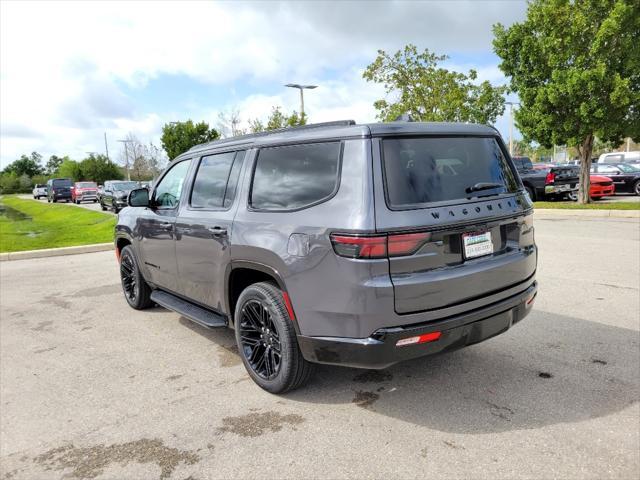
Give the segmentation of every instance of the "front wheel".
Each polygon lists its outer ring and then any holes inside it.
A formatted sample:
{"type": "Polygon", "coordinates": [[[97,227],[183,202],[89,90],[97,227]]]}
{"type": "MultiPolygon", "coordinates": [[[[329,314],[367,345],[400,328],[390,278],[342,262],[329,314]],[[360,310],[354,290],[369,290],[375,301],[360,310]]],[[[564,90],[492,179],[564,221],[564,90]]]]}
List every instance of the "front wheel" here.
{"type": "Polygon", "coordinates": [[[125,298],[130,306],[135,309],[141,310],[150,307],[153,303],[150,298],[151,293],[151,289],[144,279],[139,269],[135,255],[131,246],[127,245],[122,250],[120,254],[120,270],[121,282],[125,298]]]}
{"type": "Polygon", "coordinates": [[[272,283],[262,282],[247,287],[239,297],[235,311],[235,334],[238,347],[244,366],[255,383],[265,390],[274,393],[283,393],[301,387],[310,379],[316,366],[304,359],[298,345],[295,330],[284,303],[282,291],[272,283]]]}
{"type": "Polygon", "coordinates": [[[633,190],[635,194],[635,195],[640,196],[640,180],[639,180],[635,182],[633,190]]]}

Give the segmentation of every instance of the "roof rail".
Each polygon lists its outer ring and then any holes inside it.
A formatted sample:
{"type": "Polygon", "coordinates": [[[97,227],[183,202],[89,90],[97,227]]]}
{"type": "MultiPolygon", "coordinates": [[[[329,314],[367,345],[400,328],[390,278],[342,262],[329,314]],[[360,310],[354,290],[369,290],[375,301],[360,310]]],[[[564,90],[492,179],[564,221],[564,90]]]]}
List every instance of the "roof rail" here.
{"type": "Polygon", "coordinates": [[[357,123],[353,120],[341,120],[337,121],[334,121],[310,124],[292,127],[287,127],[271,130],[236,136],[217,140],[193,146],[189,151],[200,149],[212,145],[221,145],[227,143],[242,141],[273,134],[292,131],[296,131],[319,128],[326,128],[342,126],[351,126],[357,123]]]}

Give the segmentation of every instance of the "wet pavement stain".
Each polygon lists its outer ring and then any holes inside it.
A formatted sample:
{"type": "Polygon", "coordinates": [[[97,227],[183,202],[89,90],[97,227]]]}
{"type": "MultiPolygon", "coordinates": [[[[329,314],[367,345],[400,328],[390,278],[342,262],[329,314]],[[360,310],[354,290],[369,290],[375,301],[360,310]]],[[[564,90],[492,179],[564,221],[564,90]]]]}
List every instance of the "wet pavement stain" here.
{"type": "Polygon", "coordinates": [[[553,377],[554,376],[550,373],[546,372],[539,372],[538,375],[541,378],[548,379],[553,377]]]}
{"type": "Polygon", "coordinates": [[[490,402],[485,402],[489,405],[491,414],[497,417],[507,421],[511,421],[511,417],[515,414],[515,411],[508,407],[500,406],[490,402]]]}
{"type": "Polygon", "coordinates": [[[592,363],[597,364],[603,365],[607,365],[608,362],[607,361],[595,358],[591,360],[592,363]]]}
{"type": "Polygon", "coordinates": [[[78,478],[94,478],[102,474],[105,468],[115,463],[125,466],[133,462],[142,464],[155,463],[161,470],[159,479],[163,480],[169,477],[180,463],[192,465],[199,461],[200,457],[191,451],[167,447],[160,439],[142,439],[121,444],[102,445],[80,448],[71,445],[55,448],[34,458],[34,462],[40,464],[47,470],[71,470],[70,476],[78,478]]]}
{"type": "Polygon", "coordinates": [[[168,377],[166,377],[165,381],[173,381],[181,378],[185,375],[181,374],[177,374],[179,375],[172,375],[168,377]]]}
{"type": "Polygon", "coordinates": [[[222,433],[233,433],[242,437],[257,437],[262,435],[269,431],[276,432],[282,430],[283,426],[287,425],[295,429],[295,426],[304,422],[305,420],[302,416],[295,414],[282,415],[276,412],[270,411],[259,413],[252,413],[240,416],[223,418],[223,426],[217,430],[222,433]]]}
{"type": "Polygon", "coordinates": [[[55,349],[58,347],[48,347],[50,348],[45,348],[36,350],[32,353],[36,354],[46,353],[45,352],[56,350],[55,349]]]}
{"type": "Polygon", "coordinates": [[[71,303],[58,297],[58,295],[49,295],[39,302],[39,303],[56,306],[63,309],[71,309],[71,303]]]}
{"type": "Polygon", "coordinates": [[[356,391],[355,396],[351,402],[354,403],[358,406],[362,408],[368,409],[372,409],[373,404],[379,399],[380,395],[372,392],[366,391],[356,391]]]}
{"type": "Polygon", "coordinates": [[[453,449],[459,449],[466,450],[465,447],[462,446],[455,443],[451,441],[446,441],[446,440],[442,442],[447,446],[453,449]]]}
{"type": "Polygon", "coordinates": [[[225,345],[220,345],[218,351],[218,360],[221,367],[233,367],[241,364],[242,362],[240,358],[238,349],[235,344],[227,346],[225,345]]]}
{"type": "Polygon", "coordinates": [[[94,297],[106,295],[117,294],[121,293],[122,289],[121,284],[113,284],[109,285],[89,288],[77,291],[73,294],[69,296],[73,297],[94,297]]]}
{"type": "Polygon", "coordinates": [[[31,329],[33,331],[47,331],[51,329],[49,328],[53,323],[53,321],[48,320],[50,321],[45,321],[39,322],[39,324],[31,329]]]}
{"type": "Polygon", "coordinates": [[[369,370],[355,376],[353,379],[354,382],[363,383],[378,383],[386,381],[389,381],[393,379],[393,375],[386,371],[382,370],[369,370]]]}

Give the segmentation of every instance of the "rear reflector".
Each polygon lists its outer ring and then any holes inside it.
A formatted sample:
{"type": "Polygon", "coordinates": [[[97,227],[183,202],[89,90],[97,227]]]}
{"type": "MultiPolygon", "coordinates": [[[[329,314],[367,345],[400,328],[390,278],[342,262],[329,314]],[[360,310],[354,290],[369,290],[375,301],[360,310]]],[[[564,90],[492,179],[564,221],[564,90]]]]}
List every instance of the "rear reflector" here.
{"type": "Polygon", "coordinates": [[[287,292],[283,292],[283,298],[290,320],[295,321],[295,315],[292,306],[290,298],[287,292]]]}
{"type": "Polygon", "coordinates": [[[397,341],[396,345],[397,347],[402,346],[425,343],[429,342],[436,341],[441,337],[441,332],[437,331],[438,332],[433,332],[425,334],[418,336],[410,337],[403,339],[397,341]]]}
{"type": "Polygon", "coordinates": [[[350,235],[332,234],[330,238],[335,252],[340,256],[351,258],[364,259],[371,259],[411,255],[417,252],[424,243],[430,239],[430,233],[426,232],[418,232],[420,233],[397,234],[366,236],[356,236],[350,235]]]}

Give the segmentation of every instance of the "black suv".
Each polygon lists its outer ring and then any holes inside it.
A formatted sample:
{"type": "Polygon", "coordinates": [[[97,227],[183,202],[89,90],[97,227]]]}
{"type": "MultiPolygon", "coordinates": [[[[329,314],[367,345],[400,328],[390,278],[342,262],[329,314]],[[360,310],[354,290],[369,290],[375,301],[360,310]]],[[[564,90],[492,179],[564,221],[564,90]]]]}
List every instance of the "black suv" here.
{"type": "Polygon", "coordinates": [[[55,203],[62,200],[71,201],[72,193],[73,181],[68,178],[56,178],[48,180],[47,185],[47,201],[55,203]]]}
{"type": "Polygon", "coordinates": [[[101,191],[97,196],[99,202],[102,210],[105,211],[110,208],[117,214],[121,208],[127,206],[127,198],[130,191],[139,187],[138,183],[134,181],[106,181],[101,191]]]}
{"type": "Polygon", "coordinates": [[[406,122],[360,125],[348,120],[226,139],[198,146],[176,158],[150,189],[133,190],[117,221],[115,241],[125,299],[136,310],[159,304],[205,326],[234,328],[241,358],[253,381],[270,392],[282,392],[298,387],[309,378],[316,363],[380,369],[406,359],[450,350],[483,341],[505,331],[529,314],[537,289],[535,278],[537,257],[532,220],[532,205],[496,129],[480,125],[406,122]]]}

